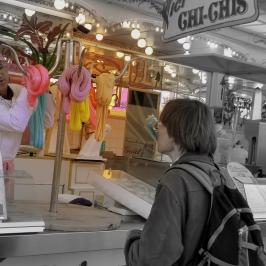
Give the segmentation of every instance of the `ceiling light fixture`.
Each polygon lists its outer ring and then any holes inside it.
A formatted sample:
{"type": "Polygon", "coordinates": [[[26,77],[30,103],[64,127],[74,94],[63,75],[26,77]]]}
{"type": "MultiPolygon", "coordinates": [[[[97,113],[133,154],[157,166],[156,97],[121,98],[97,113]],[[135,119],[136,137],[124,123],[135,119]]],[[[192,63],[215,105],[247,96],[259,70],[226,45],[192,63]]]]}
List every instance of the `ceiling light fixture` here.
{"type": "Polygon", "coordinates": [[[153,48],[150,46],[149,46],[145,48],[145,54],[148,55],[152,55],[153,53],[153,48]]]}
{"type": "Polygon", "coordinates": [[[55,0],[54,3],[54,7],[59,10],[62,10],[65,6],[65,1],[63,0],[55,0]]]}
{"type": "Polygon", "coordinates": [[[103,39],[103,34],[97,33],[96,36],[96,40],[98,41],[102,41],[103,39]]]}
{"type": "Polygon", "coordinates": [[[134,39],[139,39],[140,35],[140,31],[137,29],[133,29],[131,32],[131,37],[134,39]]]}
{"type": "Polygon", "coordinates": [[[35,10],[27,9],[25,9],[25,14],[30,17],[34,15],[35,14],[35,10]]]}
{"type": "Polygon", "coordinates": [[[146,40],[142,38],[140,39],[139,39],[137,43],[138,47],[142,48],[146,47],[146,40]]]}

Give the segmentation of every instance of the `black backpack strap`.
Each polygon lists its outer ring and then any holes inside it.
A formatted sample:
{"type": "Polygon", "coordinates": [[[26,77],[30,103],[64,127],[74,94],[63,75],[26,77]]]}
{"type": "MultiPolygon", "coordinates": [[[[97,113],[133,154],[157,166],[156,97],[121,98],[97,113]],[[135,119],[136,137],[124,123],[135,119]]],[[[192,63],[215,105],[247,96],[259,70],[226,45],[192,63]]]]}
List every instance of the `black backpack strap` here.
{"type": "Polygon", "coordinates": [[[172,169],[181,169],[187,172],[197,179],[200,184],[202,184],[211,195],[213,191],[213,186],[211,181],[207,173],[204,172],[204,171],[197,167],[191,164],[187,164],[185,163],[183,164],[178,164],[171,167],[168,171],[172,169]]]}

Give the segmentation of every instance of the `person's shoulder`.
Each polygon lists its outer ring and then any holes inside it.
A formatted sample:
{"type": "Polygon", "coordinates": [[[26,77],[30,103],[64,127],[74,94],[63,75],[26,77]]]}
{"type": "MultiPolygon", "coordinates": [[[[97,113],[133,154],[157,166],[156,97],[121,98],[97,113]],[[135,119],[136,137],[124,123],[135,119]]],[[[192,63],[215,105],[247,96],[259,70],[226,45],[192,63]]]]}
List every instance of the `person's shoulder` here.
{"type": "Polygon", "coordinates": [[[175,189],[181,190],[188,191],[186,192],[192,191],[190,192],[195,191],[202,190],[204,189],[202,185],[196,180],[196,178],[186,171],[182,169],[178,168],[178,164],[177,167],[172,167],[166,171],[165,175],[163,177],[160,181],[161,184],[166,186],[167,187],[171,190],[177,190],[175,189]]]}

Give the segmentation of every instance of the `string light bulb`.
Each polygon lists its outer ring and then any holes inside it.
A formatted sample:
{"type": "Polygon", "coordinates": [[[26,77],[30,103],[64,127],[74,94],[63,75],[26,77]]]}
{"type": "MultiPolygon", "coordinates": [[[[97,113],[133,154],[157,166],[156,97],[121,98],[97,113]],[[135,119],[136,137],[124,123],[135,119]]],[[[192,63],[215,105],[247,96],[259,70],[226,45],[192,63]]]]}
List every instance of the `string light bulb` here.
{"type": "Polygon", "coordinates": [[[130,21],[123,21],[122,24],[122,28],[130,28],[130,23],[131,25],[130,21]]]}
{"type": "Polygon", "coordinates": [[[103,39],[103,34],[97,33],[96,36],[96,40],[98,41],[102,41],[103,39]]]}
{"type": "Polygon", "coordinates": [[[153,48],[150,46],[149,46],[145,48],[145,54],[148,55],[152,55],[153,53],[153,48]]]}
{"type": "Polygon", "coordinates": [[[88,30],[90,31],[92,28],[92,24],[88,23],[84,24],[84,27],[88,30]]]}
{"type": "Polygon", "coordinates": [[[187,37],[183,37],[185,38],[181,38],[176,41],[180,44],[181,44],[185,43],[187,39],[187,37]]]}
{"type": "Polygon", "coordinates": [[[125,55],[124,60],[125,58],[125,61],[129,62],[131,60],[131,56],[129,55],[125,55]]]}
{"type": "Polygon", "coordinates": [[[119,58],[120,58],[124,57],[124,53],[122,52],[116,52],[116,56],[119,58]]]}
{"type": "Polygon", "coordinates": [[[54,3],[54,7],[59,10],[62,10],[65,6],[65,1],[63,0],[55,0],[54,3]]]}
{"type": "Polygon", "coordinates": [[[189,42],[185,42],[183,43],[183,47],[185,50],[189,50],[191,47],[191,43],[189,42]]]}
{"type": "Polygon", "coordinates": [[[25,9],[25,14],[29,17],[33,16],[35,14],[35,10],[27,9],[25,9]]]}
{"type": "Polygon", "coordinates": [[[139,39],[140,35],[140,31],[139,30],[135,28],[135,30],[134,28],[131,32],[131,37],[134,39],[139,39]]]}
{"type": "Polygon", "coordinates": [[[171,75],[172,78],[175,78],[177,76],[176,72],[172,72],[171,75]]]}
{"type": "Polygon", "coordinates": [[[77,23],[81,25],[85,23],[86,19],[85,15],[84,15],[81,11],[75,19],[77,23]]]}
{"type": "Polygon", "coordinates": [[[139,39],[137,43],[138,47],[143,48],[146,46],[146,40],[142,38],[140,39],[139,39]]]}

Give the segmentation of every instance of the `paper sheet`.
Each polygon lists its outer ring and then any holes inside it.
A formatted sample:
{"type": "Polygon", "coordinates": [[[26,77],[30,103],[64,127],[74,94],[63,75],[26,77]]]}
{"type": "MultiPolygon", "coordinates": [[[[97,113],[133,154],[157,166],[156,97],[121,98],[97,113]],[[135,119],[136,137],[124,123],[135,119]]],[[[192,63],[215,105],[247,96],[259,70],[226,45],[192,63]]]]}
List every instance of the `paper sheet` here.
{"type": "Polygon", "coordinates": [[[255,220],[266,220],[266,185],[252,184],[244,184],[245,191],[247,199],[247,201],[249,205],[251,210],[252,210],[253,214],[255,220]]]}

